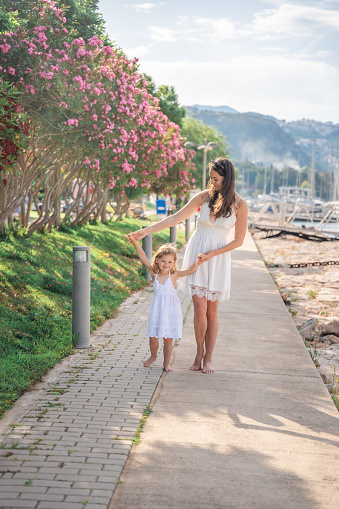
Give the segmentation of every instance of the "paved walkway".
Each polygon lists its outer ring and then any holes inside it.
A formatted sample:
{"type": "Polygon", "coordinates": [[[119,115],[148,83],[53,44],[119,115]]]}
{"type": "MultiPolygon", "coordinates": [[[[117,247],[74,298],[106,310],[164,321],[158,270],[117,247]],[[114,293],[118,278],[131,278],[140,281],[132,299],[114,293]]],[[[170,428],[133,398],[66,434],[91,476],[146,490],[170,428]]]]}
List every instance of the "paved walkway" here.
{"type": "Polygon", "coordinates": [[[232,299],[220,306],[220,332],[215,352],[214,365],[216,371],[212,376],[187,370],[193,359],[195,342],[192,324],[192,308],[187,317],[182,341],[174,354],[175,373],[163,376],[152,401],[153,412],[148,418],[141,444],[133,448],[109,509],[146,508],[159,508],[296,509],[334,509],[339,507],[339,420],[338,413],[313,363],[275,286],[262,261],[249,235],[243,248],[234,252],[232,278],[232,299]]]}
{"type": "MultiPolygon", "coordinates": [[[[132,507],[214,508],[301,509],[336,508],[338,500],[339,421],[338,414],[249,235],[245,245],[233,255],[233,288],[231,301],[220,306],[220,332],[215,354],[215,375],[190,372],[188,368],[194,355],[194,336],[190,309],[184,329],[184,338],[174,350],[174,372],[162,377],[161,354],[156,366],[146,369],[141,365],[149,350],[145,339],[148,309],[152,295],[147,289],[124,302],[117,318],[109,321],[93,336],[93,349],[77,353],[52,371],[38,390],[25,396],[2,423],[3,440],[0,452],[0,508],[69,509],[126,509],[132,507]],[[131,447],[145,408],[149,404],[156,388],[151,405],[153,412],[147,419],[140,445],[131,447]]],[[[191,299],[182,296],[183,310],[187,310],[191,299]]]]}

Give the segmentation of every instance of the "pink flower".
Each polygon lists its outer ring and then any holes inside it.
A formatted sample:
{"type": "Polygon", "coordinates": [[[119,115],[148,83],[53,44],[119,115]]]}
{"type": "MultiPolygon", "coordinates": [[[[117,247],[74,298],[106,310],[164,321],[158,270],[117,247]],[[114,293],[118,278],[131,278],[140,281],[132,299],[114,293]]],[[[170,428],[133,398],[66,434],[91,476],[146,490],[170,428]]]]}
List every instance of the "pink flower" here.
{"type": "Polygon", "coordinates": [[[78,49],[78,50],[76,54],[77,58],[79,58],[85,55],[86,55],[86,51],[82,48],[78,49]]]}
{"type": "Polygon", "coordinates": [[[6,54],[9,50],[11,47],[11,45],[9,44],[3,43],[5,44],[1,44],[0,47],[1,51],[6,54]]]}
{"type": "Polygon", "coordinates": [[[34,86],[29,84],[30,85],[26,85],[26,90],[28,90],[31,94],[35,94],[35,90],[34,86]]]}
{"type": "Polygon", "coordinates": [[[135,178],[131,178],[129,184],[129,186],[135,187],[136,189],[137,185],[137,180],[135,178]]]}
{"type": "Polygon", "coordinates": [[[14,75],[15,75],[15,69],[11,67],[9,67],[8,72],[9,74],[14,75]]]}
{"type": "Polygon", "coordinates": [[[59,107],[63,107],[68,108],[67,103],[63,102],[60,102],[59,105],[59,107]]]}
{"type": "Polygon", "coordinates": [[[76,119],[68,119],[68,121],[63,123],[65,123],[65,124],[69,126],[73,125],[77,127],[78,125],[78,120],[76,119]]]}

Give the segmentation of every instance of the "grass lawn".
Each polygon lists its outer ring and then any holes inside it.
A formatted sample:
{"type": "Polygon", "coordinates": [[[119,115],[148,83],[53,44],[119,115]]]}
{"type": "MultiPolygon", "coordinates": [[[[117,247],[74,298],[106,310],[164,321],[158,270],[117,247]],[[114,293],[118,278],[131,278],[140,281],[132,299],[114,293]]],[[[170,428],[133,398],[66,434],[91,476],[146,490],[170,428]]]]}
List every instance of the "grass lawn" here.
{"type": "MultiPolygon", "coordinates": [[[[44,234],[36,233],[28,238],[12,238],[0,242],[0,416],[13,405],[17,398],[45,373],[62,359],[72,353],[72,246],[86,245],[91,247],[91,332],[106,319],[112,317],[120,304],[124,300],[133,292],[143,287],[146,283],[143,267],[136,256],[133,246],[128,244],[125,235],[129,232],[140,228],[146,223],[133,219],[126,219],[122,222],[92,225],[67,229],[44,234]]],[[[169,229],[153,235],[153,251],[169,240],[169,229]]],[[[177,230],[178,247],[184,244],[184,230],[177,230]]]]}

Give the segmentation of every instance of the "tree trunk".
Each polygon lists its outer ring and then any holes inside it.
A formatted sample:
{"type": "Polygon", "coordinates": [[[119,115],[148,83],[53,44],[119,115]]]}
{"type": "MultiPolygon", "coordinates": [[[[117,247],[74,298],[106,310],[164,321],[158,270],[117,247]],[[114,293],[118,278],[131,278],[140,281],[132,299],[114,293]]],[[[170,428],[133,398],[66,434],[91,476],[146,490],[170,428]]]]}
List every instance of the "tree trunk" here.
{"type": "Polygon", "coordinates": [[[101,217],[101,221],[102,223],[106,223],[107,221],[107,211],[108,193],[108,189],[105,189],[104,193],[103,194],[102,204],[101,217]]]}

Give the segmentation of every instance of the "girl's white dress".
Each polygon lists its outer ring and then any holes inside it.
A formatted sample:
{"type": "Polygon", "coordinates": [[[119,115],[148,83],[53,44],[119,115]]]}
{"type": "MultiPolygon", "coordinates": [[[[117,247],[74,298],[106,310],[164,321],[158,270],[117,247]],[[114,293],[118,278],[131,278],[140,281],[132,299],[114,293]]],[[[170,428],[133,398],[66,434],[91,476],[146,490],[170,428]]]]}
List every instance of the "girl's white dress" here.
{"type": "MultiPolygon", "coordinates": [[[[179,280],[179,288],[191,295],[198,295],[198,297],[205,297],[210,301],[224,301],[229,300],[230,296],[231,278],[231,253],[227,252],[215,256],[206,262],[203,262],[194,273],[179,280]]],[[[228,236],[236,221],[236,215],[233,208],[230,217],[217,217],[213,223],[210,219],[210,211],[207,201],[201,207],[197,222],[197,227],[190,239],[187,245],[183,262],[182,270],[184,270],[194,263],[200,253],[221,248],[226,245],[228,236]]]]}
{"type": "Polygon", "coordinates": [[[183,322],[181,306],[177,291],[174,287],[169,273],[167,280],[162,284],[159,283],[156,274],[153,285],[154,295],[151,304],[148,320],[148,337],[158,337],[178,339],[182,337],[182,324],[183,322]]]}

